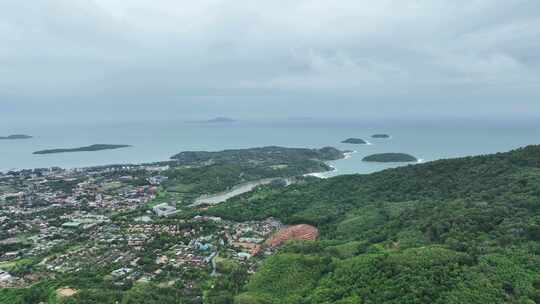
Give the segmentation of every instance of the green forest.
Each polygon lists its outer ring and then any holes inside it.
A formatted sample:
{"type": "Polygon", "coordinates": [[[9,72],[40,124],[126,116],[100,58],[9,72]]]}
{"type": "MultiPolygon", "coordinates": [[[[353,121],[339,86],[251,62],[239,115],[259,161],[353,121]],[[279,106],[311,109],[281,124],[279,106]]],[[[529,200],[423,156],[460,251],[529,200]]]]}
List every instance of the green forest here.
{"type": "MultiPolygon", "coordinates": [[[[43,280],[29,288],[0,290],[0,303],[40,303],[47,299],[49,303],[211,303],[215,304],[360,303],[505,303],[528,304],[540,303],[540,146],[531,146],[505,153],[444,160],[387,170],[367,175],[340,176],[328,179],[306,178],[287,187],[274,185],[262,186],[200,213],[235,221],[245,221],[275,217],[287,224],[307,223],[316,226],[320,232],[319,240],[288,242],[273,255],[254,257],[262,262],[253,275],[238,265],[225,262],[218,264],[219,276],[210,276],[208,269],[184,273],[181,282],[201,282],[188,295],[182,285],[167,286],[150,283],[116,286],[108,278],[115,265],[102,269],[89,268],[78,274],[67,274],[43,280]],[[63,299],[55,298],[55,288],[70,286],[81,290],[74,297],[63,299]]],[[[224,187],[241,172],[229,163],[218,163],[204,167],[179,167],[168,173],[171,182],[189,185],[197,185],[217,174],[224,183],[215,187],[224,187]]],[[[157,238],[143,250],[141,262],[152,270],[155,252],[182,240],[163,237],[157,238]]],[[[38,261],[29,261],[14,266],[15,274],[24,273],[38,261]]],[[[256,177],[267,175],[263,169],[242,170],[256,177]]],[[[175,276],[176,272],[167,270],[161,276],[175,276]]],[[[209,224],[200,228],[212,230],[213,226],[209,224]]],[[[163,220],[173,223],[179,219],[172,218],[163,220]]],[[[286,167],[291,171],[302,168],[286,167]]],[[[184,214],[186,219],[194,214],[184,214]]]]}
{"type": "Polygon", "coordinates": [[[281,189],[261,189],[210,209],[211,214],[237,220],[245,220],[255,218],[277,217],[288,223],[307,223],[315,225],[322,231],[319,241],[289,243],[277,254],[267,259],[261,269],[251,277],[244,289],[235,299],[236,303],[540,303],[540,146],[530,146],[506,153],[444,160],[392,169],[368,175],[341,176],[325,180],[318,180],[281,189]]]}

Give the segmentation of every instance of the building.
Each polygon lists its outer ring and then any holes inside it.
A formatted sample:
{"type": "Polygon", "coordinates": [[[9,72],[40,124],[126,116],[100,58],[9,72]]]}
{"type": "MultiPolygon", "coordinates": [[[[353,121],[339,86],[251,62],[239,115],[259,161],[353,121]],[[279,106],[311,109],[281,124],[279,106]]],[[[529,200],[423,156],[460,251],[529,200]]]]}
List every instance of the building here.
{"type": "Polygon", "coordinates": [[[4,282],[9,281],[12,279],[12,276],[8,273],[2,270],[0,270],[0,282],[4,282]]]}
{"type": "Polygon", "coordinates": [[[153,212],[159,217],[166,217],[174,215],[178,212],[176,209],[176,207],[168,205],[167,203],[162,203],[164,204],[160,204],[153,207],[153,212]]]}
{"type": "Polygon", "coordinates": [[[70,228],[74,229],[79,228],[81,227],[82,223],[74,221],[70,221],[72,222],[67,222],[62,224],[62,227],[65,228],[70,228]]]}
{"type": "Polygon", "coordinates": [[[168,177],[164,176],[154,176],[149,178],[148,177],[148,182],[153,185],[159,185],[164,182],[168,180],[168,177]]]}

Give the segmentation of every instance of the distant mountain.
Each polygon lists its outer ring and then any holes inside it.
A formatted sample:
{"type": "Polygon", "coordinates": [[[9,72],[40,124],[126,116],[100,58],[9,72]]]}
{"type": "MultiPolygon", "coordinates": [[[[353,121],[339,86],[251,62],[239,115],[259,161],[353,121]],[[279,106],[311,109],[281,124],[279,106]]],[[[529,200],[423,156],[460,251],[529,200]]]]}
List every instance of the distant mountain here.
{"type": "Polygon", "coordinates": [[[208,124],[217,123],[230,123],[237,122],[236,120],[226,117],[217,117],[208,120],[204,120],[188,121],[188,123],[210,123],[208,124]]]}
{"type": "Polygon", "coordinates": [[[21,134],[15,134],[3,137],[5,136],[0,136],[0,140],[10,140],[27,139],[32,138],[32,136],[21,134]]]}
{"type": "Polygon", "coordinates": [[[230,118],[224,117],[217,117],[212,119],[211,119],[206,122],[211,123],[225,123],[236,122],[236,120],[230,118]]]}

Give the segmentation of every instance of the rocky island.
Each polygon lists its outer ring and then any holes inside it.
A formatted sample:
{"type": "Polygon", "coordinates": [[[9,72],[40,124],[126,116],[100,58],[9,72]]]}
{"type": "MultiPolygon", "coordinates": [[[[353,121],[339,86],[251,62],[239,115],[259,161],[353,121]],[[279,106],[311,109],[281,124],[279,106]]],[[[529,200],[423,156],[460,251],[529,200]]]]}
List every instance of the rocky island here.
{"type": "Polygon", "coordinates": [[[349,138],[345,140],[340,143],[355,144],[367,144],[369,143],[364,140],[359,138],[349,138]]]}
{"type": "Polygon", "coordinates": [[[13,134],[15,135],[4,136],[0,136],[0,140],[15,140],[24,139],[28,139],[32,138],[32,136],[23,134],[13,134]]]}
{"type": "Polygon", "coordinates": [[[96,144],[88,146],[75,148],[70,148],[52,149],[42,150],[34,152],[33,154],[53,154],[60,153],[81,152],[88,152],[105,150],[118,149],[123,148],[130,147],[130,145],[122,145],[102,144],[96,144]]]}
{"type": "Polygon", "coordinates": [[[386,134],[375,134],[371,136],[373,138],[386,139],[390,138],[390,135],[386,134]]]}
{"type": "Polygon", "coordinates": [[[362,160],[366,162],[381,162],[385,163],[394,162],[417,162],[418,160],[417,158],[411,155],[403,153],[381,153],[379,154],[374,154],[363,158],[362,160]]]}

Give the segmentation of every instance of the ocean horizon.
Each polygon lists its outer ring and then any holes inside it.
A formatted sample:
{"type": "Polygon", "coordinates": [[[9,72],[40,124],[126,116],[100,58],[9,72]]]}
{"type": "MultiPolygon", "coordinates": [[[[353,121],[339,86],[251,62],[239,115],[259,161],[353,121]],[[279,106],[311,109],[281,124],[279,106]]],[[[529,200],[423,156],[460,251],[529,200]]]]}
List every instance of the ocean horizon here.
{"type": "Polygon", "coordinates": [[[247,148],[267,146],[279,146],[304,148],[318,148],[330,146],[343,150],[354,151],[344,159],[329,163],[336,169],[319,176],[324,177],[342,174],[369,173],[406,164],[389,163],[385,164],[363,162],[362,158],[373,153],[398,152],[411,154],[423,162],[440,159],[503,152],[524,146],[539,143],[540,124],[537,120],[523,121],[439,121],[421,122],[391,121],[385,120],[375,121],[290,119],[271,121],[240,121],[229,123],[187,123],[183,121],[155,121],[104,123],[97,124],[87,123],[52,124],[39,123],[5,127],[2,136],[13,134],[28,134],[34,138],[18,140],[0,140],[0,148],[3,156],[0,160],[0,171],[53,167],[72,168],[117,164],[135,164],[166,161],[173,155],[182,151],[217,151],[227,149],[247,148]],[[93,144],[124,144],[132,146],[115,150],[37,155],[31,154],[38,150],[87,146],[93,144]],[[366,145],[344,144],[340,141],[350,137],[362,138],[370,143],[366,145]],[[370,138],[374,133],[390,134],[390,139],[370,138]]]}

